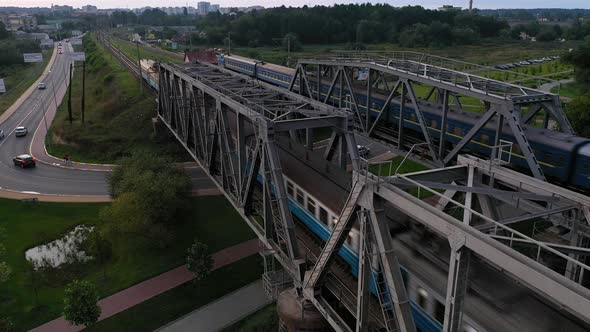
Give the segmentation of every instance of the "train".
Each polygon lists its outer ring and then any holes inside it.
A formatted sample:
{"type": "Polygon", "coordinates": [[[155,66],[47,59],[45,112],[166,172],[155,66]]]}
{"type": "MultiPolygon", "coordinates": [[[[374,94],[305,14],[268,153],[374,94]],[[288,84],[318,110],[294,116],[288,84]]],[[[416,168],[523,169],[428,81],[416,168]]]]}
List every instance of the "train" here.
{"type": "MultiPolygon", "coordinates": [[[[529,290],[519,285],[488,265],[473,259],[471,269],[478,272],[470,276],[470,286],[466,296],[465,313],[463,317],[463,332],[529,331],[542,332],[564,331],[573,332],[587,331],[587,327],[562,315],[559,311],[543,302],[529,290]]],[[[447,272],[429,259],[417,259],[416,251],[424,247],[449,247],[445,239],[433,239],[432,235],[415,235],[420,233],[411,230],[411,224],[418,224],[401,216],[400,212],[391,205],[386,205],[385,209],[391,232],[394,236],[396,251],[401,264],[402,274],[411,304],[412,313],[416,327],[419,332],[441,332],[445,307],[447,272]]],[[[284,148],[280,152],[281,161],[290,209],[297,222],[301,223],[323,242],[327,241],[335,225],[348,193],[346,185],[330,179],[310,168],[291,150],[284,148]]],[[[359,230],[356,225],[351,230],[348,237],[339,253],[339,258],[349,266],[351,274],[358,277],[359,230]]],[[[442,262],[441,252],[430,251],[424,257],[436,256],[442,262]]],[[[375,286],[370,288],[374,294],[375,286]]],[[[448,251],[443,256],[448,257],[448,251]]]]}
{"type": "MultiPolygon", "coordinates": [[[[463,332],[517,331],[521,332],[534,331],[538,332],[567,331],[575,332],[587,331],[587,327],[582,326],[577,322],[564,317],[558,310],[542,302],[522,286],[501,284],[500,290],[510,289],[511,299],[499,298],[501,292],[495,289],[485,292],[483,286],[471,287],[467,297],[465,310],[463,332]]],[[[283,149],[281,159],[289,203],[289,208],[297,222],[306,228],[319,239],[325,242],[330,235],[348,192],[346,186],[325,180],[320,173],[307,171],[305,165],[283,149]]],[[[422,243],[417,245],[411,240],[395,242],[400,254],[403,279],[411,301],[412,314],[419,332],[442,332],[446,283],[446,272],[434,263],[416,259],[412,254],[422,243]],[[414,270],[419,265],[428,273],[425,275],[414,270]]],[[[253,64],[254,67],[236,62],[238,57],[221,57],[220,65],[277,85],[285,85],[293,75],[289,68],[268,64],[253,64]]],[[[356,226],[351,229],[347,240],[337,257],[350,268],[350,272],[355,278],[358,274],[358,258],[359,232],[356,226]]],[[[469,123],[462,115],[475,118],[477,114],[463,114],[453,110],[449,116],[449,124],[464,130],[469,123]]],[[[144,77],[153,89],[158,90],[156,71],[146,68],[144,77]]],[[[404,110],[405,127],[418,131],[417,123],[409,111],[404,110]]],[[[576,151],[585,153],[590,156],[590,147],[582,139],[578,138],[576,151]]],[[[561,133],[542,133],[537,134],[550,138],[561,133]]],[[[427,121],[437,121],[435,114],[428,113],[427,121]]],[[[429,241],[438,241],[438,246],[449,245],[442,239],[429,241]]],[[[449,137],[455,135],[459,138],[458,131],[448,132],[449,137]]],[[[396,232],[395,224],[392,220],[391,233],[396,232]]],[[[436,131],[436,124],[431,122],[430,129],[436,131]]],[[[481,144],[487,144],[484,137],[480,136],[481,144]]],[[[543,144],[548,147],[553,147],[558,144],[543,144]]],[[[563,164],[575,162],[563,159],[563,164]]],[[[562,144],[571,143],[566,140],[562,140],[562,144]]],[[[541,129],[530,127],[533,131],[541,129]]],[[[542,147],[535,142],[537,148],[542,147]]],[[[373,273],[373,280],[377,276],[373,273]]]]}
{"type": "MultiPolygon", "coordinates": [[[[527,138],[546,177],[553,182],[585,191],[590,191],[590,139],[578,136],[527,125],[523,125],[527,138]]],[[[235,55],[219,55],[218,65],[230,70],[253,77],[265,82],[288,88],[296,70],[286,67],[267,63],[235,55]]],[[[457,144],[481,118],[482,114],[451,108],[448,113],[447,126],[445,132],[445,141],[450,144],[457,144]]],[[[462,151],[481,156],[490,156],[492,152],[497,124],[493,118],[462,151]]],[[[512,146],[511,150],[504,153],[510,156],[510,166],[523,170],[529,168],[526,160],[507,123],[503,123],[502,140],[511,142],[512,146]]],[[[421,107],[431,137],[438,138],[440,134],[441,113],[440,108],[432,103],[422,102],[421,107]]],[[[402,112],[404,129],[416,133],[422,133],[413,108],[406,106],[402,112]]],[[[385,126],[396,127],[399,121],[400,106],[391,102],[385,116],[380,117],[385,126]]],[[[369,107],[369,116],[376,118],[388,96],[376,90],[373,94],[374,103],[369,107]]],[[[356,93],[355,98],[361,112],[367,113],[366,94],[356,93]]],[[[340,92],[338,87],[334,87],[334,91],[328,101],[336,105],[340,102],[337,98],[340,92]]],[[[320,94],[325,96],[330,88],[328,82],[320,82],[320,94]]],[[[317,94],[316,82],[310,82],[311,93],[317,94]]],[[[342,96],[350,96],[349,90],[343,89],[342,96]]],[[[348,106],[350,106],[350,97],[348,97],[348,106]]]]}

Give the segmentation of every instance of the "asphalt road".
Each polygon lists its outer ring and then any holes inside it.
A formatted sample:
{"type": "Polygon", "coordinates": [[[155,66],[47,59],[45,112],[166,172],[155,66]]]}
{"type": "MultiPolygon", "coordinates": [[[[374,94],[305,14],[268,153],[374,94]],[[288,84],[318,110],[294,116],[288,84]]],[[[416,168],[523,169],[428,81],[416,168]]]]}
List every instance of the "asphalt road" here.
{"type": "MultiPolygon", "coordinates": [[[[24,192],[65,195],[108,195],[107,178],[108,172],[86,171],[62,168],[52,166],[38,162],[35,168],[22,169],[13,165],[13,156],[29,153],[31,143],[36,129],[40,126],[45,126],[44,111],[51,107],[56,107],[55,94],[58,98],[57,102],[59,105],[59,96],[64,94],[66,89],[65,80],[69,66],[69,53],[74,51],[69,43],[62,42],[64,53],[58,55],[48,74],[43,81],[46,85],[46,89],[42,90],[36,89],[7,120],[0,124],[0,129],[4,130],[6,137],[0,141],[0,189],[5,189],[24,192]],[[25,126],[28,130],[28,134],[23,137],[16,137],[13,132],[17,126],[25,126]]],[[[187,169],[192,179],[194,187],[203,189],[214,187],[200,168],[187,169]]]]}

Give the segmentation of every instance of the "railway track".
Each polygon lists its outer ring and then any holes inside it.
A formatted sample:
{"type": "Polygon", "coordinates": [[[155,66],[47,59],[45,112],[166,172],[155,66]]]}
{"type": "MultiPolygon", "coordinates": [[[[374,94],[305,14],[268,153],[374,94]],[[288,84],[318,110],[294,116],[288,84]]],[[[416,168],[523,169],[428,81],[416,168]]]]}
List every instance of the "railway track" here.
{"type": "Polygon", "coordinates": [[[132,74],[142,81],[142,84],[149,87],[146,83],[141,76],[140,71],[138,67],[138,63],[132,60],[123,53],[118,49],[101,33],[97,33],[97,39],[123,64],[127,69],[131,71],[132,74]]]}

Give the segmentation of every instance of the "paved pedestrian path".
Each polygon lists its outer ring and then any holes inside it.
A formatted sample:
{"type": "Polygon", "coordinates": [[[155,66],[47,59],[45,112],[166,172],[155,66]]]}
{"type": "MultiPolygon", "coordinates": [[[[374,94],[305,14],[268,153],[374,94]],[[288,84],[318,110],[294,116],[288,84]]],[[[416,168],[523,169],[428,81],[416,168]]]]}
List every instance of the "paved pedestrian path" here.
{"type": "Polygon", "coordinates": [[[264,292],[262,281],[260,280],[235,291],[168,324],[156,330],[156,332],[213,332],[218,331],[244,318],[260,309],[271,302],[264,292]]]}
{"type": "MultiPolygon", "coordinates": [[[[187,270],[186,266],[182,266],[135,285],[103,299],[99,301],[102,312],[99,321],[103,320],[171,289],[187,282],[193,279],[192,273],[187,270]]],[[[258,252],[260,245],[258,239],[254,239],[223,249],[213,254],[214,263],[213,270],[218,269],[250,256],[258,252]]],[[[70,325],[63,317],[56,319],[31,330],[34,332],[72,332],[81,331],[83,327],[70,325]]]]}

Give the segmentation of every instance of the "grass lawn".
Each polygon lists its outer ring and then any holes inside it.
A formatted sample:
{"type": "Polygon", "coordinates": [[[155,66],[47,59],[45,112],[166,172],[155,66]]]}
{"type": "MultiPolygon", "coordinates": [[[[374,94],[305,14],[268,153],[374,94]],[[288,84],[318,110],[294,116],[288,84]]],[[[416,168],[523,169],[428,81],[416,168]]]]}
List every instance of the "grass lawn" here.
{"type": "Polygon", "coordinates": [[[210,249],[214,252],[226,247],[238,244],[255,236],[222,196],[194,198],[190,219],[175,226],[176,231],[174,240],[169,247],[161,250],[140,245],[138,239],[128,237],[112,239],[113,247],[113,257],[106,264],[106,283],[103,279],[103,267],[96,263],[90,263],[58,269],[47,278],[39,291],[39,306],[35,305],[35,296],[29,282],[24,254],[27,249],[52,241],[80,224],[93,225],[98,223],[98,210],[105,204],[59,203],[45,203],[29,204],[14,200],[0,199],[0,210],[2,214],[0,225],[6,229],[6,238],[2,240],[7,250],[6,260],[13,269],[13,274],[8,282],[0,285],[0,312],[11,317],[15,324],[16,331],[27,330],[61,315],[64,286],[73,279],[85,279],[96,283],[102,298],[156,275],[181,265],[185,262],[185,252],[195,238],[209,245],[210,249]]]}
{"type": "Polygon", "coordinates": [[[582,95],[587,92],[585,88],[578,83],[576,82],[571,82],[573,83],[562,84],[560,88],[556,87],[550,91],[557,94],[559,90],[560,95],[563,96],[571,98],[575,98],[582,95]]]}
{"type": "Polygon", "coordinates": [[[74,75],[72,89],[72,102],[73,124],[68,123],[67,98],[61,103],[46,140],[49,153],[58,157],[69,154],[74,161],[97,163],[114,163],[120,158],[129,154],[133,149],[140,148],[151,150],[177,161],[186,161],[191,159],[186,152],[166,130],[157,135],[153,134],[153,127],[151,119],[155,116],[156,96],[147,91],[140,93],[137,79],[91,35],[86,35],[84,39],[84,49],[86,53],[86,109],[85,124],[81,123],[82,68],[77,68],[74,75]]]}
{"type": "Polygon", "coordinates": [[[273,332],[278,331],[278,317],[276,304],[270,304],[245,318],[222,330],[221,332],[273,332]]]}
{"type": "Polygon", "coordinates": [[[261,259],[257,254],[215,271],[198,285],[190,282],[184,284],[98,323],[94,326],[84,331],[152,331],[210,302],[259,279],[263,271],[261,259]]]}
{"type": "Polygon", "coordinates": [[[4,113],[40,76],[46,67],[48,62],[52,55],[53,49],[43,51],[43,62],[8,66],[0,66],[0,78],[3,78],[7,92],[5,93],[0,93],[0,114],[4,113]]]}
{"type": "MultiPolygon", "coordinates": [[[[381,164],[381,168],[379,173],[379,165],[370,165],[370,172],[377,175],[386,176],[394,175],[395,171],[403,160],[404,156],[399,155],[389,160],[393,163],[391,163],[391,175],[390,172],[390,165],[387,163],[381,164]]],[[[428,168],[416,162],[409,159],[406,159],[398,171],[401,174],[427,170],[428,168]]]]}

